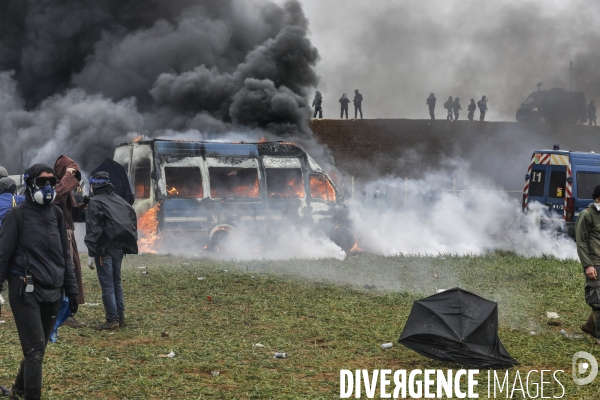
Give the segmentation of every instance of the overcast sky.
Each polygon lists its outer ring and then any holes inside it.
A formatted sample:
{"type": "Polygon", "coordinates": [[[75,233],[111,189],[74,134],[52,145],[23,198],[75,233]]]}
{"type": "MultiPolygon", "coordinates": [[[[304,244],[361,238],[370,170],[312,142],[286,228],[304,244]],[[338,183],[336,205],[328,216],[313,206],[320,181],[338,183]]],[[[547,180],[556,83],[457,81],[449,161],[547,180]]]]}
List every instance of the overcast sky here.
{"type": "Polygon", "coordinates": [[[555,87],[569,88],[569,61],[574,59],[573,90],[584,90],[588,99],[599,98],[600,42],[598,34],[600,3],[580,0],[405,0],[401,1],[383,0],[300,0],[310,21],[310,38],[319,51],[321,59],[316,68],[321,79],[318,89],[323,93],[325,118],[339,118],[339,99],[344,91],[350,98],[356,88],[364,95],[363,109],[366,118],[429,118],[425,100],[431,91],[438,98],[437,117],[444,116],[443,102],[450,96],[459,96],[464,110],[471,97],[477,100],[484,94],[489,98],[490,120],[513,120],[518,107],[540,81],[544,83],[541,89],[555,87]]]}

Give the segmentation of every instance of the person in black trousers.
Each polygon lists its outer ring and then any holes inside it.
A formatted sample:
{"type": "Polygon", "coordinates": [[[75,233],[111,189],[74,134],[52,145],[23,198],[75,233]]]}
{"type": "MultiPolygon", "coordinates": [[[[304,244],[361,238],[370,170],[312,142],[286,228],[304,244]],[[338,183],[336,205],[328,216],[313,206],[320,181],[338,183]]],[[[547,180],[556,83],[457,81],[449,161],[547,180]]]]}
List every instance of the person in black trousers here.
{"type": "Polygon", "coordinates": [[[357,117],[359,111],[360,113],[360,118],[363,119],[362,104],[363,98],[362,94],[360,94],[358,89],[355,90],[355,95],[353,100],[355,108],[355,120],[357,117]]]}
{"type": "Polygon", "coordinates": [[[345,92],[340,99],[339,101],[341,104],[341,114],[340,118],[343,119],[344,113],[346,114],[346,119],[348,119],[348,106],[350,102],[345,92]]]}
{"type": "Polygon", "coordinates": [[[7,212],[0,228],[0,288],[6,279],[9,286],[9,300],[22,348],[24,358],[21,362],[15,381],[10,392],[13,398],[37,399],[41,398],[42,378],[42,366],[45,350],[61,304],[63,291],[68,298],[71,315],[75,315],[78,307],[78,288],[71,259],[64,215],[60,209],[52,204],[56,196],[56,185],[58,181],[54,171],[50,166],[43,164],[35,164],[26,170],[24,176],[26,185],[25,202],[7,212]]]}

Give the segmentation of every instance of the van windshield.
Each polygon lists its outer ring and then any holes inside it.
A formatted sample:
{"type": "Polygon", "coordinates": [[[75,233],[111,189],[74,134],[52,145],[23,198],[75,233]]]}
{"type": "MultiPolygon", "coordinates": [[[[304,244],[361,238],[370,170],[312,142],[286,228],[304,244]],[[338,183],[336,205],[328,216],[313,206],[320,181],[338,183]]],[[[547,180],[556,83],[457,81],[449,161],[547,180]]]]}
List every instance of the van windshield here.
{"type": "Polygon", "coordinates": [[[593,195],[593,191],[594,187],[600,184],[600,173],[586,172],[577,172],[576,175],[577,193],[577,197],[583,199],[592,199],[593,195]]]}
{"type": "Polygon", "coordinates": [[[269,198],[304,198],[305,195],[301,169],[297,168],[266,168],[266,175],[267,189],[269,198]]]}
{"type": "Polygon", "coordinates": [[[202,179],[200,169],[199,167],[165,167],[165,181],[167,197],[172,198],[203,198],[202,179]]]}
{"type": "Polygon", "coordinates": [[[259,198],[259,188],[258,173],[256,168],[215,167],[209,167],[210,191],[211,198],[259,198]]]}

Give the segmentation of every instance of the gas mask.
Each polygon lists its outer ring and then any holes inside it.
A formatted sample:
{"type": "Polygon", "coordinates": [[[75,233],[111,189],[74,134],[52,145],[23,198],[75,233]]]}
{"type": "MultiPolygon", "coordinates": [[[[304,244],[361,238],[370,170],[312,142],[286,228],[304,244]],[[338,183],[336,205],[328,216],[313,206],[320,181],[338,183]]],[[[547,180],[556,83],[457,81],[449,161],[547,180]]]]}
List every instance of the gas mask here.
{"type": "Polygon", "coordinates": [[[37,177],[33,179],[33,184],[29,188],[30,194],[33,200],[37,203],[41,205],[48,205],[52,203],[56,196],[56,191],[57,177],[37,177]]]}

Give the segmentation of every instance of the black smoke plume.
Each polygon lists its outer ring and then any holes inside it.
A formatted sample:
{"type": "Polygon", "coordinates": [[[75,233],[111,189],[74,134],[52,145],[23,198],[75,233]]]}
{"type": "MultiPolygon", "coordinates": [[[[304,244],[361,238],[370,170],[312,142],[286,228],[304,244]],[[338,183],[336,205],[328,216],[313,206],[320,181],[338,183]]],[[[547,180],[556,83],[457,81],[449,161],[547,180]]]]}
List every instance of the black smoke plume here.
{"type": "Polygon", "coordinates": [[[204,137],[215,137],[231,131],[265,134],[269,137],[293,138],[303,143],[311,143],[312,135],[308,126],[310,107],[306,100],[310,88],[319,84],[314,68],[319,58],[318,52],[307,38],[308,22],[297,0],[288,0],[282,6],[270,0],[109,0],[105,1],[75,0],[0,0],[0,157],[11,173],[18,173],[20,150],[24,152],[25,164],[34,161],[53,162],[57,156],[64,153],[77,160],[84,170],[89,170],[111,155],[115,145],[140,133],[150,136],[167,135],[177,131],[198,131],[204,137]]]}

